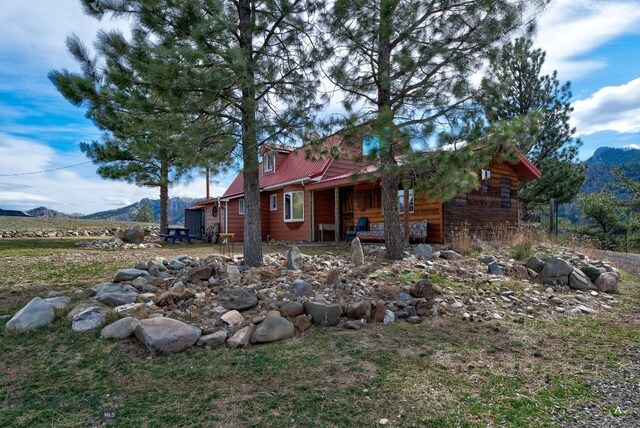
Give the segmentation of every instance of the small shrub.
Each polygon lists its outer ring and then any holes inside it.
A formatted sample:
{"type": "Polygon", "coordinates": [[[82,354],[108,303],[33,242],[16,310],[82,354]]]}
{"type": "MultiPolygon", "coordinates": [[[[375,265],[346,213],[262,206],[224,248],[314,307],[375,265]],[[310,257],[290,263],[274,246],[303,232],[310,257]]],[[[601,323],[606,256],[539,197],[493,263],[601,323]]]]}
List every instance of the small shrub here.
{"type": "Polygon", "coordinates": [[[517,260],[524,260],[529,258],[533,256],[534,252],[533,244],[529,241],[525,241],[516,244],[512,247],[511,252],[511,256],[517,260]]]}
{"type": "Polygon", "coordinates": [[[456,228],[451,234],[451,249],[456,252],[460,254],[469,254],[472,250],[473,239],[466,225],[462,225],[456,228]]]}

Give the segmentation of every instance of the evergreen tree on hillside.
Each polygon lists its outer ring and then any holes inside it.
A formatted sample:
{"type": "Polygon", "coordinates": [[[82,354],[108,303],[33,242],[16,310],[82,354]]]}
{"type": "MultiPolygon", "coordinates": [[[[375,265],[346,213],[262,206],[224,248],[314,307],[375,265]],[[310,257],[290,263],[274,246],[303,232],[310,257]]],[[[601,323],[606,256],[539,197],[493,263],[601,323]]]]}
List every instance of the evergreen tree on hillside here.
{"type": "Polygon", "coordinates": [[[521,140],[519,148],[542,173],[542,179],[521,183],[518,194],[523,220],[552,198],[561,203],[568,202],[578,193],[585,178],[585,167],[577,160],[578,151],[582,143],[573,136],[576,130],[569,126],[570,113],[572,113],[570,83],[559,84],[556,71],[551,75],[541,75],[541,69],[545,60],[545,54],[541,49],[532,49],[532,41],[527,38],[519,38],[506,45],[492,56],[487,75],[482,81],[478,100],[486,120],[490,123],[508,122],[528,117],[530,123],[535,124],[528,129],[529,135],[521,140]]]}
{"type": "Polygon", "coordinates": [[[224,153],[227,147],[236,147],[242,162],[244,182],[244,262],[248,267],[262,264],[259,176],[259,151],[262,144],[305,129],[319,105],[316,99],[318,82],[317,67],[322,51],[314,41],[312,19],[322,0],[219,0],[215,1],[173,0],[144,1],[82,0],[87,13],[100,18],[107,14],[134,18],[136,31],[148,40],[161,40],[147,50],[154,66],[148,81],[152,87],[162,88],[162,97],[173,111],[183,111],[192,116],[194,124],[210,119],[210,128],[220,132],[221,136],[209,140],[216,154],[224,153]],[[231,141],[230,145],[220,149],[220,140],[231,141]]]}
{"type": "Polygon", "coordinates": [[[375,140],[377,146],[370,157],[378,162],[381,177],[383,214],[385,222],[385,238],[386,258],[402,259],[404,242],[399,216],[398,199],[399,185],[409,186],[417,179],[415,185],[434,190],[444,197],[451,197],[458,191],[467,191],[477,184],[477,165],[470,147],[459,151],[443,151],[426,156],[413,156],[410,141],[432,137],[435,131],[444,129],[456,133],[457,117],[464,111],[472,92],[471,78],[494,46],[523,26],[525,8],[533,4],[541,6],[543,2],[533,2],[498,0],[440,1],[430,0],[336,0],[323,17],[327,43],[336,49],[326,73],[333,83],[346,94],[343,103],[351,113],[350,122],[367,122],[369,138],[375,140]]]}
{"type": "Polygon", "coordinates": [[[136,212],[135,219],[136,222],[152,223],[155,221],[153,211],[147,200],[141,203],[141,204],[136,212]]]}

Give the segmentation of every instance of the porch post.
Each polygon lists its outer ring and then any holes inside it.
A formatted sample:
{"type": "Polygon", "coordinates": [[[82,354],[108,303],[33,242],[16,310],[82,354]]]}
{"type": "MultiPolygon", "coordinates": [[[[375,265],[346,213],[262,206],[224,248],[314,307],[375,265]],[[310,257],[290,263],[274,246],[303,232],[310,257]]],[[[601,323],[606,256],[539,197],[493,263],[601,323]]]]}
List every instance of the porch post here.
{"type": "Polygon", "coordinates": [[[334,239],[336,243],[339,242],[340,236],[339,237],[340,223],[340,207],[339,188],[335,186],[334,191],[334,224],[335,226],[334,239]]]}

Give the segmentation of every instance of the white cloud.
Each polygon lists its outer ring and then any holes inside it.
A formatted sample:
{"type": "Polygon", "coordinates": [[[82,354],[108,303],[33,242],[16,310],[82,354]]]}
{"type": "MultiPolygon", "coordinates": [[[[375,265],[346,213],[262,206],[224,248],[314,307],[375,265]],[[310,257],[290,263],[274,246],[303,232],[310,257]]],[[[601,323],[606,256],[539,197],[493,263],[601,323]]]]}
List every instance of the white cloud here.
{"type": "Polygon", "coordinates": [[[2,191],[0,194],[0,202],[6,202],[24,204],[34,203],[53,202],[53,200],[45,196],[23,192],[2,191]]]}
{"type": "Polygon", "coordinates": [[[562,80],[574,79],[595,70],[606,66],[606,62],[597,58],[580,58],[621,35],[640,32],[640,2],[636,1],[612,0],[605,1],[599,0],[554,0],[539,18],[536,44],[547,52],[545,67],[545,72],[558,71],[562,80]]]}
{"type": "Polygon", "coordinates": [[[631,144],[627,146],[627,147],[631,149],[640,150],[640,145],[638,144],[631,144]]]}
{"type": "Polygon", "coordinates": [[[602,131],[614,131],[622,133],[633,133],[640,132],[640,85],[640,78],[637,78],[623,85],[604,87],[586,99],[574,102],[574,111],[572,115],[572,125],[576,127],[578,135],[587,135],[602,131]]]}

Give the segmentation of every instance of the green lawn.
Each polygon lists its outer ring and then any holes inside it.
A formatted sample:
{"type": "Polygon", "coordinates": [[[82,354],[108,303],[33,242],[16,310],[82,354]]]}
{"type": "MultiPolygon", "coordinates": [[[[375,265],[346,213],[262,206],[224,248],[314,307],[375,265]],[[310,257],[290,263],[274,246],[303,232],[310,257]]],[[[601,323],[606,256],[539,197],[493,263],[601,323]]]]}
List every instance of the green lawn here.
{"type": "MultiPolygon", "coordinates": [[[[239,350],[194,348],[174,356],[152,356],[134,339],[118,342],[97,341],[98,333],[74,334],[64,316],[47,328],[24,334],[4,334],[0,339],[0,426],[93,426],[102,423],[104,412],[115,413],[115,426],[328,427],[376,426],[381,419],[389,419],[388,426],[467,427],[539,427],[556,426],[555,416],[567,407],[576,408],[592,401],[601,412],[610,411],[590,393],[590,381],[633,364],[631,350],[640,344],[640,279],[628,275],[624,276],[622,303],[615,315],[548,321],[469,323],[453,319],[431,318],[419,326],[400,323],[392,326],[372,325],[356,332],[333,328],[315,328],[291,340],[239,350]]],[[[74,288],[72,284],[111,275],[120,264],[130,265],[129,257],[97,263],[91,257],[113,253],[58,247],[53,251],[83,254],[71,269],[55,258],[48,259],[46,248],[35,249],[32,255],[18,258],[24,265],[19,282],[32,284],[31,288],[16,287],[5,269],[0,272],[0,295],[30,298],[35,290],[51,282],[55,288],[74,288]]],[[[0,315],[13,314],[18,305],[0,305],[0,315]]],[[[2,247],[0,261],[6,267],[10,251],[2,247]]],[[[199,251],[184,245],[177,252],[199,251]]]]}

